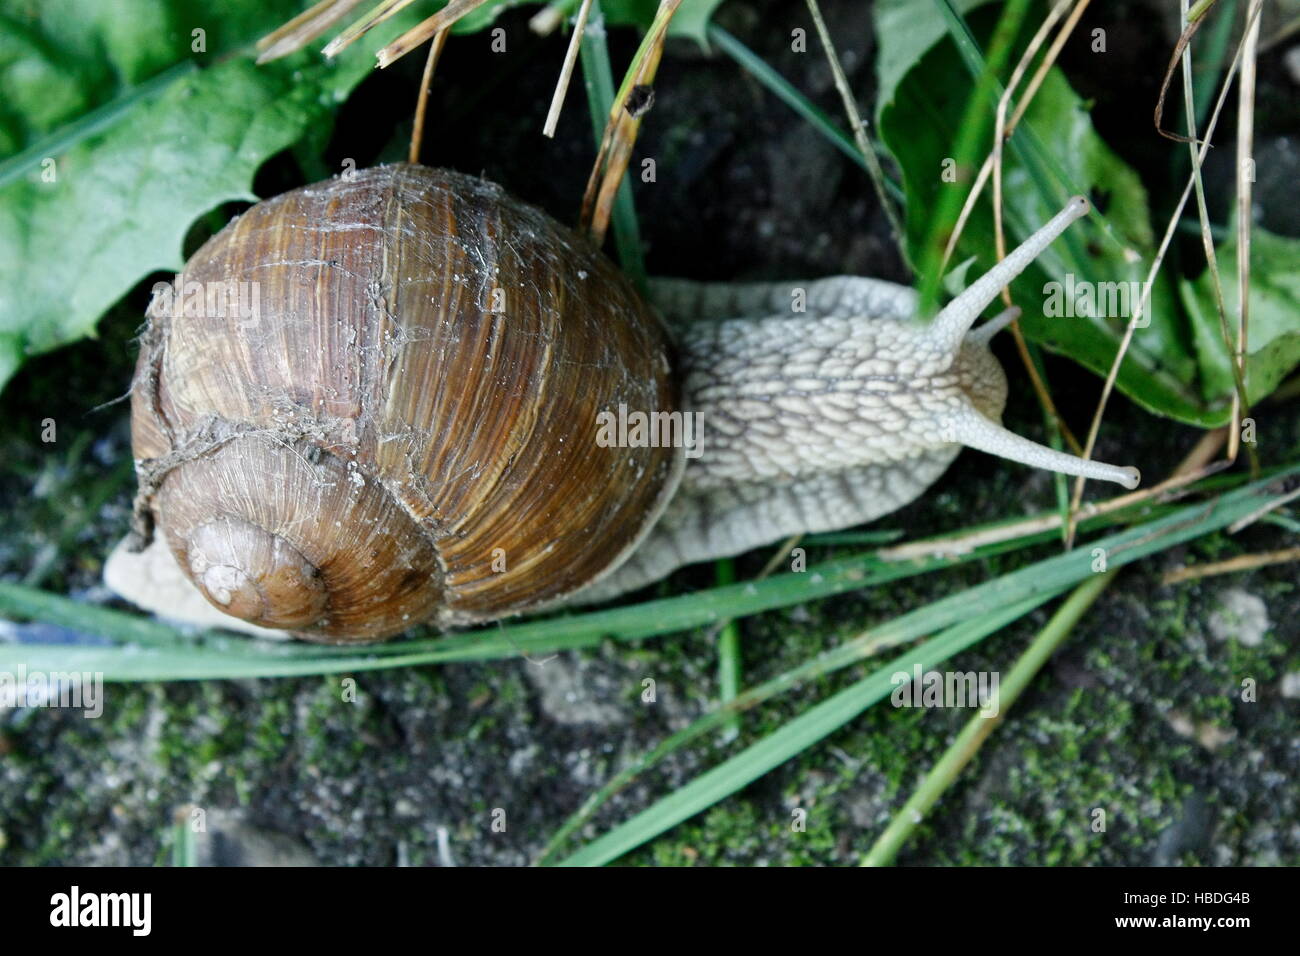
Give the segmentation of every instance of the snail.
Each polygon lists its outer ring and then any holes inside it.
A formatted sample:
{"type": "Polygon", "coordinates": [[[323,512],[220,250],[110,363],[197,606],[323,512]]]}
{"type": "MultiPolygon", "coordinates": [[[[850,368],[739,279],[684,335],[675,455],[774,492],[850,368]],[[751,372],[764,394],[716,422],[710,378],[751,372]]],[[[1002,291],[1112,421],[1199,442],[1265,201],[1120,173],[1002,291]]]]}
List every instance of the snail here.
{"type": "MultiPolygon", "coordinates": [[[[914,320],[915,292],[869,278],[838,277],[800,283],[718,285],[671,280],[651,283],[652,308],[589,242],[485,180],[420,166],[390,164],[292,191],[253,206],[197,250],[174,286],[175,301],[151,304],[131,394],[137,549],[157,535],[184,576],[223,616],[325,642],[374,641],[426,622],[449,629],[566,604],[602,600],[656,581],[682,565],[735,554],[801,532],[829,531],[867,522],[911,502],[938,478],[964,445],[1051,471],[1137,486],[1138,471],[1068,456],[1015,435],[999,424],[1008,386],[988,342],[1017,312],[971,327],[996,294],[1089,207],[1078,197],[925,325],[914,320]],[[231,289],[253,290],[242,308],[222,308],[231,289]]],[[[174,611],[124,554],[110,562],[110,586],[148,608],[174,611]]]]}

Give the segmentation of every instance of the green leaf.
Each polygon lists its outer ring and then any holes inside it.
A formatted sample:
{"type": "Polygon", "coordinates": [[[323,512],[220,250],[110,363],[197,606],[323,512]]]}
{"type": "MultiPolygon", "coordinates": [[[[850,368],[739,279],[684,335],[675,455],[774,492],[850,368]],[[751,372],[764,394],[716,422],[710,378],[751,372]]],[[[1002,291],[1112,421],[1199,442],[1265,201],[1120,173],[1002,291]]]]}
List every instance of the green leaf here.
{"type": "MultiPolygon", "coordinates": [[[[1099,212],[1074,225],[1013,286],[1015,301],[1025,310],[1020,325],[1029,338],[1070,357],[1101,376],[1107,375],[1135,304],[1155,248],[1147,194],[1138,176],[1097,136],[1086,108],[1058,69],[1050,70],[1015,136],[1030,136],[1048,147],[1057,170],[1056,195],[1044,195],[1040,169],[1031,169],[1014,148],[1003,153],[1003,204],[1008,248],[1056,213],[1072,190],[1087,191],[1099,212]],[[1097,309],[1101,316],[1088,314],[1081,301],[1055,311],[1066,290],[1091,286],[1103,298],[1113,290],[1124,308],[1097,309]]],[[[894,0],[879,15],[882,100],[879,113],[880,135],[902,169],[907,206],[907,238],[911,259],[918,261],[942,189],[969,190],[977,169],[958,170],[955,183],[941,176],[954,148],[954,135],[970,92],[970,74],[949,39],[934,39],[924,54],[915,54],[926,39],[943,37],[942,21],[930,2],[894,0]],[[907,48],[911,63],[895,47],[896,41],[907,48]]],[[[1202,366],[1194,349],[1192,333],[1170,281],[1159,275],[1152,288],[1150,305],[1121,366],[1117,385],[1121,391],[1155,413],[1206,426],[1222,423],[1229,411],[1219,397],[1202,392],[1202,366]]],[[[957,246],[956,257],[977,256],[977,275],[995,263],[991,183],[974,209],[957,246]]]]}
{"type": "MultiPolygon", "coordinates": [[[[877,34],[879,38],[875,65],[878,85],[876,116],[877,124],[886,106],[893,102],[896,88],[906,74],[916,66],[923,55],[948,34],[945,21],[935,13],[934,0],[877,0],[873,9],[877,34]]],[[[953,5],[959,13],[965,14],[991,0],[955,0],[953,5]]]]}
{"type": "Polygon", "coordinates": [[[973,255],[963,260],[945,274],[942,280],[942,287],[949,295],[955,297],[967,287],[972,280],[968,276],[970,268],[977,260],[973,255]]]}
{"type": "Polygon", "coordinates": [[[202,63],[213,63],[219,56],[251,43],[302,10],[302,0],[11,0],[0,0],[0,155],[16,152],[44,134],[111,100],[176,63],[193,56],[202,63]],[[194,48],[198,39],[206,52],[196,53],[194,48]]]}
{"type": "MultiPolygon", "coordinates": [[[[257,200],[251,189],[252,177],[266,159],[329,122],[336,107],[373,67],[373,49],[359,44],[329,63],[310,51],[258,68],[245,56],[231,57],[175,81],[156,96],[131,102],[105,132],[97,128],[55,159],[54,181],[47,182],[40,164],[0,189],[0,387],[24,359],[93,333],[95,323],[108,308],[151,271],[180,269],[183,239],[192,221],[229,200],[257,200]]],[[[300,3],[287,3],[255,18],[247,13],[253,4],[221,4],[222,19],[212,18],[211,35],[217,39],[256,36],[299,10],[300,3]]],[[[107,55],[99,66],[140,74],[165,63],[165,57],[127,62],[125,56],[107,55]]],[[[410,15],[390,21],[383,33],[391,36],[412,22],[410,15]]],[[[49,29],[63,42],[62,23],[49,29]]],[[[146,34],[157,25],[149,19],[142,28],[146,34]]],[[[190,33],[184,32],[184,51],[189,53],[190,33]]]]}
{"type": "MultiPolygon", "coordinates": [[[[1250,240],[1251,262],[1247,345],[1248,349],[1246,382],[1248,402],[1254,403],[1271,393],[1288,373],[1300,363],[1300,240],[1271,234],[1256,226],[1252,226],[1250,240]]],[[[1224,343],[1209,269],[1194,281],[1182,280],[1179,290],[1194,328],[1198,355],[1205,371],[1203,383],[1208,399],[1227,401],[1235,389],[1229,355],[1224,343]]],[[[1235,275],[1237,243],[1235,235],[1216,249],[1228,325],[1235,338],[1239,297],[1235,275]]]]}

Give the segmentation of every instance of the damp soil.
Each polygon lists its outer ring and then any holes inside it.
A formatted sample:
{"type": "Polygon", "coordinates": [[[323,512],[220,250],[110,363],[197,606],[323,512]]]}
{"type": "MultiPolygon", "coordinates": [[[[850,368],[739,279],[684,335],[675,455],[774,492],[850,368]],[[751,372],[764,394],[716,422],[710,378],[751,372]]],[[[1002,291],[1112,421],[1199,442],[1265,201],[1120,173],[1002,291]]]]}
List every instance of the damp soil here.
{"type": "MultiPolygon", "coordinates": [[[[707,710],[717,698],[716,647],[705,633],[563,654],[546,664],[522,660],[359,674],[357,701],[342,703],[338,678],[111,686],[103,719],[32,709],[0,714],[0,864],[147,864],[167,861],[174,813],[199,806],[212,824],[205,859],[382,865],[527,864],[582,800],[630,760],[707,710]],[[641,699],[646,677],[658,688],[653,705],[641,699]]],[[[1216,538],[1160,556],[1120,576],[900,856],[902,864],[1297,864],[1300,856],[1294,693],[1300,693],[1300,594],[1293,567],[1272,568],[1173,589],[1159,585],[1161,572],[1180,563],[1286,546],[1280,530],[1259,527],[1240,540],[1216,538]],[[1257,703],[1240,701],[1240,684],[1253,677],[1260,689],[1257,703]]],[[[909,281],[866,177],[727,58],[675,41],[668,50],[632,166],[654,159],[656,181],[636,183],[636,202],[650,274],[707,279],[819,277],[843,272],[909,281]]],[[[105,554],[129,526],[132,489],[126,392],[152,276],[100,323],[100,337],[31,362],[0,398],[1,576],[113,606],[98,580],[105,554]],[[58,422],[58,442],[39,442],[40,422],[58,422]]],[[[751,786],[624,859],[639,864],[832,864],[856,861],[963,724],[965,713],[877,708],[751,786]],[[798,809],[808,812],[803,831],[790,826],[798,809]]],[[[586,103],[575,85],[554,141],[539,134],[564,40],[531,36],[525,12],[503,17],[508,53],[491,54],[486,35],[451,41],[435,81],[423,161],[489,177],[566,222],[574,222],[594,149],[586,103]]],[[[741,621],[746,683],[757,683],[880,621],[1016,566],[1010,557],[741,621]]],[[[1065,63],[1111,146],[1146,176],[1165,162],[1150,130],[1149,98],[1172,42],[1168,26],[1140,2],[1088,14],[1123,37],[1121,67],[1067,54],[1065,63]]],[[[420,65],[412,58],[369,79],[343,108],[322,160],[286,153],[263,167],[254,190],[267,197],[353,160],[360,166],[403,159],[420,65]]],[[[1051,479],[966,451],[927,497],[876,524],[917,536],[1053,507],[1051,479]]],[[[616,797],[585,833],[596,835],[863,673],[857,671],[805,687],[744,720],[738,740],[711,739],[677,754],[616,797]]],[[[729,2],[717,19],[833,116],[842,115],[821,55],[790,50],[791,29],[812,29],[802,2],[729,2]]],[[[1140,462],[1149,476],[1169,472],[1197,434],[1113,399],[1097,457],[1140,462]]],[[[823,0],[824,10],[865,116],[873,96],[870,4],[823,0]]],[[[1296,118],[1266,108],[1295,94],[1277,56],[1262,63],[1260,140],[1295,157],[1296,118]]],[[[1048,356],[1047,373],[1064,416],[1082,429],[1099,382],[1067,360],[1048,356]]],[[[1005,670],[1047,617],[1040,611],[960,658],[963,670],[1005,670]]],[[[1042,422],[1014,355],[998,346],[1012,379],[1007,424],[1038,437],[1042,422]]],[[[1285,408],[1261,420],[1261,440],[1282,459],[1300,452],[1300,424],[1285,408]]],[[[678,572],[659,590],[676,594],[711,584],[712,567],[678,572]]],[[[66,640],[56,628],[0,624],[0,640],[66,640]]],[[[231,205],[196,223],[188,242],[193,248],[240,207],[231,205]]],[[[616,29],[609,38],[616,69],[632,55],[638,37],[616,29]]],[[[739,558],[738,575],[757,574],[766,553],[739,558]]],[[[827,546],[809,560],[848,553],[827,546]]]]}

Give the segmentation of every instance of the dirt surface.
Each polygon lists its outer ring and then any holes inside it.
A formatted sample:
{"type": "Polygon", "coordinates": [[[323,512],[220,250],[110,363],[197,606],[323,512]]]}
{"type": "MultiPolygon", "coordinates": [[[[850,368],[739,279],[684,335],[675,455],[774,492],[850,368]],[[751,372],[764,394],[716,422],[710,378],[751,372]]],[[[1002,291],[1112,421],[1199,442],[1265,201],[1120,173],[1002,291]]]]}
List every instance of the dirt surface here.
{"type": "MultiPolygon", "coordinates": [[[[0,863],[149,864],[168,860],[173,813],[198,806],[211,822],[206,861],[314,860],[328,864],[526,864],[591,792],[625,764],[708,709],[717,698],[716,649],[702,632],[563,655],[543,665],[525,660],[359,674],[357,702],[342,703],[339,678],[112,686],[103,719],[41,709],[0,713],[0,863]],[[641,701],[644,678],[656,680],[657,702],[641,701]]],[[[1294,864],[1300,861],[1296,698],[1300,693],[1300,593],[1292,565],[1167,589],[1158,580],[1168,566],[1286,545],[1280,529],[1264,527],[1167,553],[1120,575],[899,858],[905,864],[1294,864]],[[1240,701],[1240,682],[1258,680],[1258,703],[1240,701]],[[1094,832],[1098,807],[1110,823],[1094,832]]],[[[727,58],[675,42],[669,49],[635,160],[655,158],[658,180],[635,187],[650,273],[705,278],[789,278],[851,273],[908,281],[865,176],[727,58]]],[[[104,555],[127,528],[132,485],[125,403],[109,403],[126,391],[150,281],[101,322],[101,338],[31,362],[0,399],[1,508],[0,574],[99,603],[113,600],[97,582],[104,555]],[[34,437],[47,416],[60,422],[59,442],[43,446],[34,437]]],[[[966,713],[875,708],[797,759],[624,859],[631,863],[827,864],[856,861],[963,724],[966,713]],[[808,811],[806,831],[790,827],[796,809],[808,811]]],[[[504,17],[509,52],[490,54],[486,35],[454,38],[439,68],[424,161],[487,176],[572,223],[594,151],[585,101],[575,85],[554,143],[539,134],[564,40],[532,38],[521,13],[504,17]]],[[[746,684],[755,684],[891,616],[1018,565],[1018,555],[742,621],[746,684]]],[[[968,451],[922,501],[876,524],[918,535],[1053,507],[1051,478],[968,451]]],[[[1163,162],[1149,135],[1149,76],[1164,68],[1168,31],[1124,26],[1151,14],[1132,2],[1112,14],[1126,70],[1146,76],[1139,94],[1117,86],[1094,62],[1066,60],[1079,91],[1096,99],[1101,133],[1145,175],[1163,162]]],[[[344,109],[320,170],[402,158],[420,65],[412,59],[367,81],[344,109]]],[[[857,668],[803,688],[745,719],[739,740],[711,739],[677,754],[619,795],[586,832],[594,836],[865,672],[857,668]]],[[[836,118],[841,114],[823,57],[790,51],[790,29],[810,28],[803,3],[725,3],[718,20],[836,118]]],[[[1121,399],[1113,400],[1097,458],[1139,462],[1146,475],[1165,474],[1195,441],[1194,431],[1153,419],[1121,399]]],[[[873,96],[870,5],[849,0],[822,2],[865,116],[873,96]]],[[[958,659],[964,670],[1006,670],[1049,613],[1042,610],[958,659]]],[[[1048,376],[1066,419],[1083,428],[1099,382],[1063,359],[1048,358],[1048,376]]],[[[1041,417],[1007,342],[998,347],[1013,381],[1006,422],[1016,431],[1041,438],[1041,417]]],[[[1261,444],[1277,462],[1300,453],[1295,405],[1261,418],[1261,444]]],[[[255,187],[263,197],[312,179],[313,162],[288,154],[268,163],[255,187]]],[[[1294,157],[1294,125],[1262,109],[1260,140],[1294,157]]],[[[1264,64],[1260,92],[1265,108],[1296,94],[1280,68],[1264,64]]],[[[709,567],[684,570],[663,585],[664,594],[710,585],[709,567]]],[[[38,625],[0,626],[0,639],[59,639],[38,625]]],[[[616,66],[627,62],[637,37],[618,30],[609,37],[616,66]]],[[[192,231],[195,246],[234,209],[216,212],[192,231]]],[[[767,554],[738,559],[737,575],[755,575],[767,554]]],[[[852,551],[821,547],[809,561],[852,551]]]]}

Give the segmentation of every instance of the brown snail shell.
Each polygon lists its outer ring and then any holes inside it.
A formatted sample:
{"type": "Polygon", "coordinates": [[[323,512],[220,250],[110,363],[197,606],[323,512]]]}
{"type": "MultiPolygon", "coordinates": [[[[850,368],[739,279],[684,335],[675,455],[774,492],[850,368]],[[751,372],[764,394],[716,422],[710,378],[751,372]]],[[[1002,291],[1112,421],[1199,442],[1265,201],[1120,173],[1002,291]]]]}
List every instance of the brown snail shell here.
{"type": "Polygon", "coordinates": [[[681,449],[600,447],[596,441],[598,413],[625,403],[629,408],[672,411],[677,405],[666,332],[627,280],[586,241],[487,182],[442,170],[396,164],[298,189],[252,207],[204,245],[186,266],[172,309],[153,306],[132,392],[133,445],[142,489],[136,506],[146,532],[152,518],[182,569],[217,608],[245,620],[322,641],[379,640],[427,619],[446,627],[484,621],[550,604],[598,580],[622,562],[657,518],[681,477],[681,449]],[[256,310],[194,308],[189,289],[233,289],[254,282],[256,310]]]}

